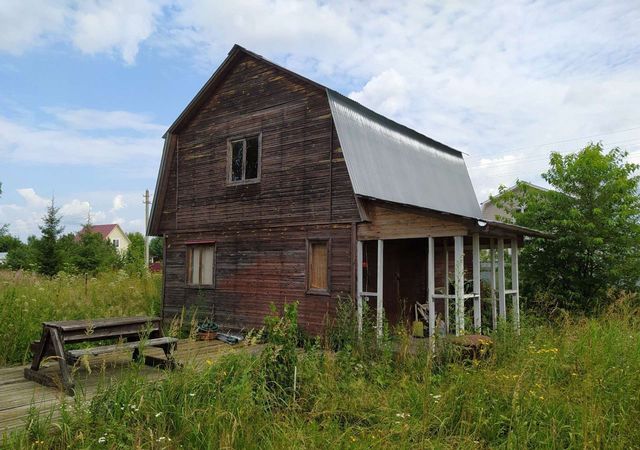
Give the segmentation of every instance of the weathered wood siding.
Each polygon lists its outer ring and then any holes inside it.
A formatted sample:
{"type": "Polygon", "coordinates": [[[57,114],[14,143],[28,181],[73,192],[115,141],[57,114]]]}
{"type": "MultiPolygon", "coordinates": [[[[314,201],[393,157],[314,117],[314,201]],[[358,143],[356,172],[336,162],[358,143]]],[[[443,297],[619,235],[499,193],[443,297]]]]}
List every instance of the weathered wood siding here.
{"type": "Polygon", "coordinates": [[[234,67],[210,98],[178,133],[176,153],[170,166],[160,232],[167,235],[164,316],[168,319],[185,308],[197,307],[206,313],[214,309],[216,320],[222,324],[237,327],[253,327],[261,325],[271,302],[279,305],[286,301],[300,300],[300,323],[310,331],[319,331],[327,313],[333,311],[338,293],[352,294],[354,281],[352,224],[359,219],[353,192],[331,116],[325,91],[252,57],[244,56],[234,67]],[[261,179],[258,183],[227,186],[227,139],[255,133],[262,133],[261,179]],[[201,239],[217,241],[215,289],[196,289],[186,286],[186,242],[201,239]],[[331,237],[330,296],[306,295],[305,275],[306,263],[306,238],[331,237]]]}
{"type": "Polygon", "coordinates": [[[459,220],[441,215],[423,213],[418,210],[406,207],[368,201],[361,201],[369,221],[358,224],[357,235],[359,240],[380,239],[399,239],[422,238],[426,236],[437,237],[443,236],[466,235],[468,231],[467,227],[459,220]]]}
{"type": "Polygon", "coordinates": [[[178,136],[177,162],[177,230],[205,230],[224,222],[235,228],[241,224],[254,226],[285,225],[294,223],[329,222],[336,220],[357,220],[354,197],[335,134],[326,93],[253,58],[245,57],[231,72],[213,96],[200,110],[178,136]],[[229,138],[262,132],[262,155],[261,182],[252,184],[228,186],[226,182],[227,142],[229,138]]]}
{"type": "Polygon", "coordinates": [[[327,315],[334,313],[336,294],[351,294],[352,277],[351,262],[351,224],[333,224],[284,227],[215,230],[199,233],[180,233],[167,238],[167,254],[164,317],[170,318],[180,314],[183,307],[192,310],[197,307],[200,313],[208,314],[214,311],[217,323],[238,328],[261,326],[272,302],[280,308],[284,302],[299,301],[299,324],[309,332],[319,333],[327,315]],[[186,270],[184,262],[186,255],[186,243],[196,240],[216,241],[216,279],[214,288],[195,288],[186,286],[186,270]],[[306,295],[306,239],[330,239],[330,251],[329,272],[332,295],[306,295]]]}

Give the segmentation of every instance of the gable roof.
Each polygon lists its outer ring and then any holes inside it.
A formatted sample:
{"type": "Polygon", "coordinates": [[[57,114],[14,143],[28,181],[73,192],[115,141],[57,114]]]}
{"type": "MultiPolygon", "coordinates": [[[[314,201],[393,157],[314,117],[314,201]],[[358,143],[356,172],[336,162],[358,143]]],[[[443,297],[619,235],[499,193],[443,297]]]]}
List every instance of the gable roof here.
{"type": "MultiPolygon", "coordinates": [[[[497,198],[501,197],[505,193],[513,191],[520,187],[520,185],[525,185],[532,189],[543,192],[549,191],[550,189],[525,181],[519,181],[519,182],[510,187],[506,189],[501,193],[494,195],[493,198],[497,198]]],[[[491,196],[479,204],[483,211],[489,204],[493,204],[491,196]]]]}
{"type": "Polygon", "coordinates": [[[461,152],[389,119],[322,85],[274,63],[236,44],[223,62],[164,134],[165,142],[148,227],[148,235],[156,235],[160,224],[161,206],[164,201],[165,187],[168,181],[168,169],[171,165],[177,142],[176,135],[223,81],[242,56],[249,56],[326,92],[354,191],[357,195],[426,208],[442,212],[475,218],[481,217],[481,211],[461,152]]]}
{"type": "MultiPolygon", "coordinates": [[[[98,225],[91,225],[89,229],[91,233],[98,233],[102,235],[103,239],[107,239],[109,235],[115,228],[119,228],[123,235],[128,239],[128,238],[124,232],[118,224],[102,224],[98,225]]],[[[78,236],[87,231],[87,226],[78,233],[78,236]]]]}
{"type": "Polygon", "coordinates": [[[332,114],[355,194],[368,197],[469,217],[480,217],[481,211],[461,152],[423,135],[391,120],[328,88],[327,92],[332,114]]]}
{"type": "Polygon", "coordinates": [[[113,230],[113,229],[117,227],[117,224],[105,224],[101,225],[92,225],[89,230],[93,233],[98,233],[102,235],[105,240],[108,236],[113,230]]]}

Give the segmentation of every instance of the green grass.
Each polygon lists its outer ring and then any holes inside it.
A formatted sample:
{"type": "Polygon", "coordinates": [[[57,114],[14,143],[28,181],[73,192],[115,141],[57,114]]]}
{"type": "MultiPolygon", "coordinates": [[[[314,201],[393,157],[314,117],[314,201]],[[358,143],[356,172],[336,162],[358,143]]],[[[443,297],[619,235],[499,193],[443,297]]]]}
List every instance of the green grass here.
{"type": "Polygon", "coordinates": [[[97,278],[62,274],[51,279],[26,272],[0,271],[0,337],[2,341],[0,348],[0,366],[25,362],[29,358],[28,347],[30,342],[39,339],[42,321],[69,319],[79,319],[154,314],[158,314],[160,307],[161,275],[155,274],[141,277],[128,275],[123,272],[113,272],[100,274],[97,278]]]}
{"type": "Polygon", "coordinates": [[[198,370],[189,366],[169,374],[161,381],[148,383],[134,366],[121,382],[104,389],[91,401],[69,405],[60,423],[51,430],[46,417],[34,420],[26,430],[12,435],[2,444],[17,448],[198,448],[244,448],[267,449],[296,448],[620,448],[640,447],[640,311],[636,298],[626,297],[598,318],[567,318],[555,324],[526,320],[520,336],[506,326],[495,334],[495,348],[490,357],[481,361],[465,361],[446,351],[433,359],[426,350],[414,355],[405,351],[406,340],[401,336],[383,343],[381,348],[373,352],[370,342],[360,345],[342,336],[341,350],[334,352],[323,349],[319,341],[293,356],[283,352],[295,327],[275,326],[277,340],[258,357],[237,353],[198,370]],[[265,382],[265,374],[274,372],[274,361],[282,361],[281,375],[291,373],[287,364],[296,364],[296,390],[275,390],[265,382]]]}

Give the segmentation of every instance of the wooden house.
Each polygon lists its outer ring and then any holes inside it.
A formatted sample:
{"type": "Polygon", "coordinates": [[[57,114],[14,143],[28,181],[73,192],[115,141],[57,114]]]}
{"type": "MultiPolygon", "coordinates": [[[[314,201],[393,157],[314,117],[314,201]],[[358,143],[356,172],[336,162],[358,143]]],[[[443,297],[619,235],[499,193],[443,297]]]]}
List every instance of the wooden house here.
{"type": "Polygon", "coordinates": [[[236,45],[230,54],[167,131],[148,231],[150,235],[164,236],[164,262],[163,317],[169,319],[195,306],[202,313],[214,313],[216,322],[225,326],[249,328],[261,326],[271,304],[299,301],[299,324],[312,334],[320,332],[334,312],[338,296],[351,296],[362,312],[363,301],[370,304],[380,330],[384,314],[392,324],[423,317],[434,334],[437,316],[445,321],[444,327],[461,334],[466,327],[481,328],[479,257],[481,249],[490,249],[497,268],[492,306],[494,317],[507,317],[507,297],[512,297],[511,307],[516,325],[519,320],[517,249],[524,235],[535,231],[483,219],[461,152],[375,113],[352,100],[236,45]],[[512,287],[505,286],[504,249],[512,249],[512,287]],[[449,306],[450,299],[454,323],[450,325],[449,306]]]}

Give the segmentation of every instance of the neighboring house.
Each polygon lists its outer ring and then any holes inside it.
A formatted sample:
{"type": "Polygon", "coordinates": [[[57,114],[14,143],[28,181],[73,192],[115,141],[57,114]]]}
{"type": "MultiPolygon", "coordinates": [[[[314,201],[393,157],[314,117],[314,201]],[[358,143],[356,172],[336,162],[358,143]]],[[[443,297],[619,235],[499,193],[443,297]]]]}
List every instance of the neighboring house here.
{"type": "Polygon", "coordinates": [[[90,229],[92,233],[100,233],[104,239],[112,243],[120,254],[125,254],[130,244],[130,241],[126,234],[118,224],[105,224],[103,225],[92,225],[90,229]]]}
{"type": "MultiPolygon", "coordinates": [[[[480,329],[479,249],[516,249],[525,234],[541,234],[518,226],[481,220],[481,212],[461,152],[384,117],[330,89],[275,64],[236,45],[223,63],[167,131],[148,231],[151,236],[164,236],[164,261],[163,318],[170,320],[185,308],[215,315],[215,321],[226,327],[260,327],[272,304],[298,301],[299,324],[311,333],[319,333],[334,313],[338,296],[357,298],[359,307],[367,300],[381,330],[383,311],[391,324],[428,316],[430,333],[435,331],[436,315],[448,318],[444,303],[457,298],[455,329],[460,333],[464,325],[464,308],[474,307],[473,328],[480,329]],[[470,293],[465,291],[465,270],[474,277],[470,293]],[[455,294],[444,290],[450,274],[455,294]]],[[[512,290],[504,285],[504,263],[498,282],[499,315],[507,315],[507,295],[516,321],[519,314],[516,253],[514,268],[516,283],[512,290]]]]}
{"type": "Polygon", "coordinates": [[[0,266],[4,265],[6,263],[7,259],[8,252],[0,252],[0,266]]]}
{"type": "MultiPolygon", "coordinates": [[[[519,185],[517,184],[509,188],[503,193],[494,196],[481,203],[482,217],[489,220],[504,220],[508,221],[512,219],[512,215],[508,213],[505,209],[496,205],[496,200],[500,199],[502,195],[507,192],[520,191],[523,189],[522,184],[526,186],[526,189],[544,192],[549,190],[547,189],[528,182],[524,182],[519,185]]],[[[518,205],[518,208],[522,208],[526,205],[518,205]]]]}

